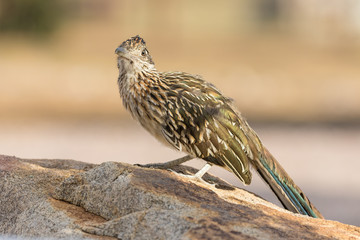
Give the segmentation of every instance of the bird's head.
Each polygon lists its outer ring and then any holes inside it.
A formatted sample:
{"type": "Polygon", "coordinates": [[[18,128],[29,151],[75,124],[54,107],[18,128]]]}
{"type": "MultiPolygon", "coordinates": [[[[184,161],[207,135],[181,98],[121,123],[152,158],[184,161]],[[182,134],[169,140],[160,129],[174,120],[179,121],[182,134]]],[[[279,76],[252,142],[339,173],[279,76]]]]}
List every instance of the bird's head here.
{"type": "Polygon", "coordinates": [[[128,71],[146,70],[150,70],[154,68],[154,63],[147,49],[145,41],[141,37],[137,35],[137,36],[131,38],[125,41],[117,48],[116,48],[115,52],[118,56],[118,69],[128,71]]]}

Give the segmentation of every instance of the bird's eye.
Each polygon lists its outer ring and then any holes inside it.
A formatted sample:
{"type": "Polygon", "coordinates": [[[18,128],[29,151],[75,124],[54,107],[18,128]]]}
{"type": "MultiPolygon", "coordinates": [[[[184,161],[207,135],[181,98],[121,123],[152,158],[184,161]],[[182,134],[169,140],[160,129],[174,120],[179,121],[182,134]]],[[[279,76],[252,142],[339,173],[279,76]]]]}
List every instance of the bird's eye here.
{"type": "Polygon", "coordinates": [[[141,55],[143,56],[146,56],[148,52],[146,48],[142,51],[141,55]]]}

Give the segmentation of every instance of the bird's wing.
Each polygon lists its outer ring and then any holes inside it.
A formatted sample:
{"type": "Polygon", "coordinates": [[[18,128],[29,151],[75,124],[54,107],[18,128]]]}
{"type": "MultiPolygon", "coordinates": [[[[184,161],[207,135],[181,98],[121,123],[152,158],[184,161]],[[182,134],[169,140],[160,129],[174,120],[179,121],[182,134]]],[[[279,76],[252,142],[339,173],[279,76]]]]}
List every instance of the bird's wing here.
{"type": "Polygon", "coordinates": [[[253,158],[252,143],[244,130],[241,116],[233,108],[231,104],[231,100],[225,97],[212,85],[198,78],[189,75],[189,80],[185,79],[169,84],[172,89],[168,92],[167,117],[162,132],[166,140],[172,145],[179,150],[183,150],[194,156],[227,168],[236,174],[243,183],[250,184],[251,180],[251,173],[249,167],[249,159],[253,158]]]}
{"type": "Polygon", "coordinates": [[[250,184],[251,180],[251,174],[249,170],[250,162],[274,192],[285,208],[291,211],[315,217],[322,217],[319,212],[276,160],[267,150],[262,144],[256,133],[251,129],[245,120],[232,104],[230,100],[221,95],[219,91],[212,85],[203,81],[202,79],[190,76],[184,78],[184,74],[181,74],[182,78],[180,82],[177,76],[173,76],[174,82],[168,85],[172,87],[172,91],[168,91],[167,116],[166,123],[163,127],[163,133],[165,137],[172,145],[180,150],[183,148],[189,153],[194,156],[227,168],[236,174],[240,180],[246,184],[250,184]]]}

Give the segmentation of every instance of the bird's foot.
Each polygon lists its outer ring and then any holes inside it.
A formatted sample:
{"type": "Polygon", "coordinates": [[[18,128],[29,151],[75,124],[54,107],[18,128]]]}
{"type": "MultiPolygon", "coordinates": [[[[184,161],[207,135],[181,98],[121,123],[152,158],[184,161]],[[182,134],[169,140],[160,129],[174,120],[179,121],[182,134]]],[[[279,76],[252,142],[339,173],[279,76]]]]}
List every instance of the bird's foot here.
{"type": "Polygon", "coordinates": [[[136,166],[147,168],[162,169],[167,169],[169,168],[167,164],[165,163],[152,163],[150,164],[133,164],[136,166]]]}
{"type": "Polygon", "coordinates": [[[189,180],[199,182],[204,184],[209,185],[213,187],[216,187],[216,184],[215,183],[211,183],[206,181],[201,177],[200,177],[195,174],[196,175],[191,175],[179,173],[175,171],[171,170],[170,171],[182,177],[189,179],[189,180]]]}
{"type": "Polygon", "coordinates": [[[163,163],[140,164],[133,164],[136,166],[148,168],[161,169],[167,169],[183,177],[185,177],[191,179],[191,180],[201,182],[208,185],[214,186],[217,184],[214,184],[207,182],[202,178],[205,173],[211,168],[211,164],[208,163],[204,164],[206,165],[193,175],[191,175],[179,173],[171,169],[172,168],[192,159],[194,158],[188,154],[187,156],[167,162],[163,163]]]}
{"type": "Polygon", "coordinates": [[[196,173],[193,175],[191,175],[179,173],[170,169],[170,171],[171,171],[183,177],[190,179],[194,181],[200,182],[205,184],[210,185],[213,187],[216,187],[216,184],[214,183],[210,183],[206,181],[202,178],[205,173],[211,168],[211,164],[207,163],[205,163],[207,164],[196,173]]]}
{"type": "Polygon", "coordinates": [[[185,156],[168,162],[162,163],[144,164],[145,165],[139,164],[134,164],[137,166],[149,168],[162,169],[168,169],[181,164],[194,158],[195,157],[189,156],[191,155],[187,155],[185,156]]]}

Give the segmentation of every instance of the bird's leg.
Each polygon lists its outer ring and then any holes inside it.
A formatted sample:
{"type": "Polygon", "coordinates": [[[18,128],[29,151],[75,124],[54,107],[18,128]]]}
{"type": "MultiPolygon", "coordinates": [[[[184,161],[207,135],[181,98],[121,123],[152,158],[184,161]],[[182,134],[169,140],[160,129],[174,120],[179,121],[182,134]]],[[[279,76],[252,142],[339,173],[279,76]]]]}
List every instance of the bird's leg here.
{"type": "Polygon", "coordinates": [[[172,167],[177,166],[194,158],[194,157],[190,155],[186,155],[186,156],[170,161],[163,163],[143,164],[145,165],[137,164],[136,165],[138,166],[150,168],[164,169],[168,169],[172,167]]]}
{"type": "Polygon", "coordinates": [[[202,178],[205,173],[210,169],[212,165],[210,163],[206,163],[200,170],[193,175],[182,174],[180,173],[174,172],[177,174],[184,177],[188,178],[192,180],[198,181],[212,186],[215,186],[216,184],[209,183],[207,182],[202,178]]]}
{"type": "MultiPolygon", "coordinates": [[[[135,164],[138,166],[149,168],[164,169],[168,169],[172,167],[177,166],[194,158],[194,157],[190,155],[186,155],[186,156],[170,161],[163,163],[157,163],[141,165],[142,164],[135,164]]],[[[203,175],[210,169],[212,165],[210,163],[206,163],[202,168],[193,175],[182,174],[177,172],[170,169],[173,172],[184,177],[185,177],[202,182],[207,184],[214,185],[209,183],[202,179],[203,175]]]]}
{"type": "Polygon", "coordinates": [[[208,163],[206,163],[203,168],[202,168],[193,176],[200,179],[202,179],[203,175],[210,169],[212,165],[208,163]]]}

